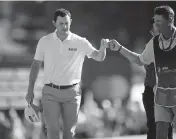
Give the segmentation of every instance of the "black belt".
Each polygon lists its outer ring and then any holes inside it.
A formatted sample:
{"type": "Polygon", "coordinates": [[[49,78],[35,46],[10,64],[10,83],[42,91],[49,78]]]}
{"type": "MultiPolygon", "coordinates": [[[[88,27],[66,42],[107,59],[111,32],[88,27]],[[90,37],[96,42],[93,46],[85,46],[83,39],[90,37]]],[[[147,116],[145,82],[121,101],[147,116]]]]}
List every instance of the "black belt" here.
{"type": "Polygon", "coordinates": [[[66,85],[62,86],[56,85],[52,83],[48,83],[50,84],[44,84],[47,86],[58,89],[67,89],[72,87],[78,84],[79,83],[77,83],[70,85],[66,85]]]}

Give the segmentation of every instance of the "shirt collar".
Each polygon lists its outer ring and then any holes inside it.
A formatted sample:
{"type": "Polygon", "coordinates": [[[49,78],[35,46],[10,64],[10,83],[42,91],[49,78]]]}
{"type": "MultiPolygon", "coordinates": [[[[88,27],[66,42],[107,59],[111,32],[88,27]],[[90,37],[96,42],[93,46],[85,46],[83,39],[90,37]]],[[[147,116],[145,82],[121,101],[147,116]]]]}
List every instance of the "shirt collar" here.
{"type": "MultiPolygon", "coordinates": [[[[176,37],[176,32],[173,34],[172,35],[167,41],[170,41],[171,39],[176,37]]],[[[162,34],[159,35],[159,40],[165,40],[162,34]]],[[[176,28],[173,29],[176,31],[176,28]]]]}
{"type": "Polygon", "coordinates": [[[168,41],[170,41],[172,37],[168,38],[170,39],[165,40],[162,34],[159,35],[159,40],[168,41]]]}
{"type": "MultiPolygon", "coordinates": [[[[72,32],[69,31],[67,38],[64,40],[71,40],[72,32]]],[[[53,36],[54,40],[60,39],[57,37],[56,31],[57,31],[56,29],[53,33],[53,36]]]]}

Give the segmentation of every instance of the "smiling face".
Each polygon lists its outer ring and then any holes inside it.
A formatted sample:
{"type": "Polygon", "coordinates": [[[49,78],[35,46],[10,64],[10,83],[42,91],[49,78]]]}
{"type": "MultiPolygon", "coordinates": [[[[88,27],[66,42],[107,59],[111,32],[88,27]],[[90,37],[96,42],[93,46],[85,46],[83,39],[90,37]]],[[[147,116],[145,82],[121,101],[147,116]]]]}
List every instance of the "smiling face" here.
{"type": "Polygon", "coordinates": [[[167,19],[161,15],[154,15],[154,19],[156,27],[157,29],[158,27],[159,32],[163,33],[167,30],[170,25],[170,20],[167,19]]]}
{"type": "Polygon", "coordinates": [[[170,6],[164,5],[166,6],[160,6],[155,8],[154,11],[154,17],[153,17],[157,28],[158,28],[160,33],[164,34],[168,34],[168,31],[169,33],[172,27],[173,29],[174,23],[174,15],[175,15],[173,10],[170,6]]]}

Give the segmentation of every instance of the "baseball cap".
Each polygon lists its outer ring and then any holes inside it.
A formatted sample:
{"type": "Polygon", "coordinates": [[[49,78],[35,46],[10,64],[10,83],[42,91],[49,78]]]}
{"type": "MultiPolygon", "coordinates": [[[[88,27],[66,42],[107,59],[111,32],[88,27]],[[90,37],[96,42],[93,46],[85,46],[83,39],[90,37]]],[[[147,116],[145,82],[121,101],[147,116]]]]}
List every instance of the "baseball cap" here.
{"type": "Polygon", "coordinates": [[[39,107],[33,104],[27,104],[29,105],[25,108],[24,113],[25,117],[27,120],[28,121],[31,123],[40,122],[39,113],[39,107]]]}

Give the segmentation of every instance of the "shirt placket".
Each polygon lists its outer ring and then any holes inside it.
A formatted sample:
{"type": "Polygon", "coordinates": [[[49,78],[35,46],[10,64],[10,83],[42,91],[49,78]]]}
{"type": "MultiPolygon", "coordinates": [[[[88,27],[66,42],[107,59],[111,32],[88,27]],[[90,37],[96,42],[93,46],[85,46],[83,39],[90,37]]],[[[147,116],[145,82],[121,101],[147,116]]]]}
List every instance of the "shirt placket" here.
{"type": "Polygon", "coordinates": [[[171,39],[170,39],[166,41],[164,41],[165,49],[167,49],[169,47],[171,39]]]}
{"type": "Polygon", "coordinates": [[[61,42],[60,47],[60,53],[62,56],[63,52],[63,44],[61,42]]]}
{"type": "Polygon", "coordinates": [[[64,46],[64,41],[63,43],[60,39],[60,46],[59,51],[61,55],[63,54],[64,46]]]}

